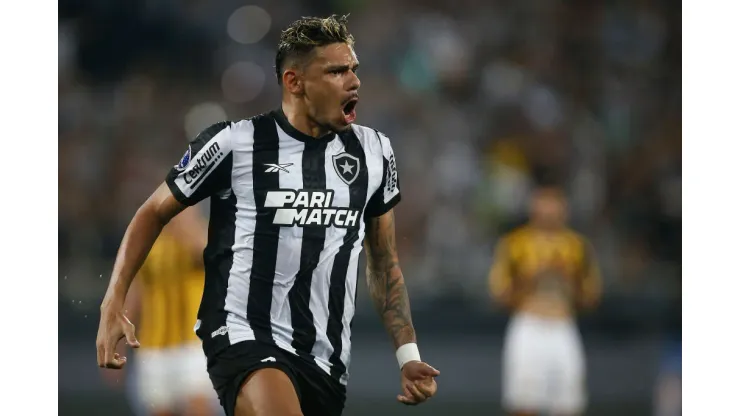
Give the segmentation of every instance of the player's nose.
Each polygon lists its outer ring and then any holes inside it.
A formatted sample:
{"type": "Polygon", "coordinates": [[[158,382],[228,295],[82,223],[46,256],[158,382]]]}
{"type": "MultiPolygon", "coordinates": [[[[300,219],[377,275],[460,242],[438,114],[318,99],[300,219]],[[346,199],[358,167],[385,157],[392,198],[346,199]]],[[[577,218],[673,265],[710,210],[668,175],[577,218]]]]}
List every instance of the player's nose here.
{"type": "Polygon", "coordinates": [[[359,89],[361,85],[361,82],[359,78],[355,72],[350,71],[351,75],[350,87],[349,90],[351,91],[355,91],[359,89]]]}

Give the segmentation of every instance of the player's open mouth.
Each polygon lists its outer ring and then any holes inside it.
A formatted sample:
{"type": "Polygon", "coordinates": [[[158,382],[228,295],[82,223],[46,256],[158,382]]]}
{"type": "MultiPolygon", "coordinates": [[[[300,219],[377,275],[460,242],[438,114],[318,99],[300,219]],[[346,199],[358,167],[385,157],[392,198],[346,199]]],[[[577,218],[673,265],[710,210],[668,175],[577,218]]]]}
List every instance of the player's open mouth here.
{"type": "Polygon", "coordinates": [[[354,122],[356,118],[356,106],[358,102],[358,98],[351,98],[347,103],[344,104],[343,109],[344,118],[346,123],[350,124],[354,122]]]}

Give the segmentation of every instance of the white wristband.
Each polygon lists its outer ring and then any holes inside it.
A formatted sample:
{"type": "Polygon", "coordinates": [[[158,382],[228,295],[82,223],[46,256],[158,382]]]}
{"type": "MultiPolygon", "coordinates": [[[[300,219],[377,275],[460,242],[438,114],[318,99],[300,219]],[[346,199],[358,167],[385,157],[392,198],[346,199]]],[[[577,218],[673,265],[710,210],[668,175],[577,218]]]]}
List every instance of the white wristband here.
{"type": "Polygon", "coordinates": [[[403,368],[405,364],[411,361],[421,361],[420,354],[416,343],[407,343],[398,348],[396,352],[396,355],[399,366],[399,368],[403,368]]]}

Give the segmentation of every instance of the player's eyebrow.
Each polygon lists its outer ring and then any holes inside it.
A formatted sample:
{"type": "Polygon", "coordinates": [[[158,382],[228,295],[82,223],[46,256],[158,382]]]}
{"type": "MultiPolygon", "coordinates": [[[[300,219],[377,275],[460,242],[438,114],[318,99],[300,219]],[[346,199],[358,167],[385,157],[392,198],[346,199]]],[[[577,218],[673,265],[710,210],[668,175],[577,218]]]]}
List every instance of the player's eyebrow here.
{"type": "MultiPolygon", "coordinates": [[[[337,71],[337,72],[341,71],[343,72],[349,70],[351,65],[343,64],[339,64],[337,65],[328,65],[325,69],[326,72],[333,72],[337,71]]],[[[359,63],[355,63],[355,64],[351,66],[352,71],[356,71],[359,67],[359,63]]]]}

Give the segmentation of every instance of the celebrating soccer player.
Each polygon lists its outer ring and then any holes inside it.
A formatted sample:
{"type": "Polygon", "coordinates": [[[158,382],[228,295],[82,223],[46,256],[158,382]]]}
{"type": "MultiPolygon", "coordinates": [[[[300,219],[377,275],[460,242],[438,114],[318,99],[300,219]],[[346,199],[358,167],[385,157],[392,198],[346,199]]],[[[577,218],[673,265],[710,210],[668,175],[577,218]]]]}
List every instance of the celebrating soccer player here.
{"type": "Polygon", "coordinates": [[[373,301],[395,345],[401,380],[400,403],[419,404],[435,394],[437,370],[421,361],[411,318],[407,291],[398,261],[393,208],[401,199],[396,163],[389,138],[373,129],[354,124],[359,94],[358,61],[344,17],[301,18],[282,32],[275,62],[278,82],[282,88],[282,107],[246,120],[221,122],[210,127],[197,136],[162,184],[136,213],[124,236],[103,304],[97,342],[98,365],[118,369],[126,360],[115,353],[116,344],[125,336],[129,344],[137,344],[133,328],[122,308],[131,282],[164,225],[186,207],[209,197],[211,208],[207,247],[204,252],[205,286],[195,328],[207,358],[209,376],[228,416],[299,415],[340,416],[344,407],[350,357],[350,328],[355,309],[359,255],[365,245],[368,258],[367,279],[373,301]]]}

